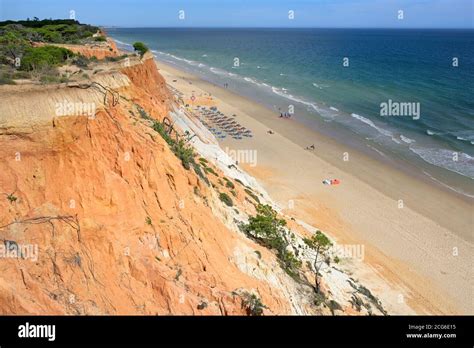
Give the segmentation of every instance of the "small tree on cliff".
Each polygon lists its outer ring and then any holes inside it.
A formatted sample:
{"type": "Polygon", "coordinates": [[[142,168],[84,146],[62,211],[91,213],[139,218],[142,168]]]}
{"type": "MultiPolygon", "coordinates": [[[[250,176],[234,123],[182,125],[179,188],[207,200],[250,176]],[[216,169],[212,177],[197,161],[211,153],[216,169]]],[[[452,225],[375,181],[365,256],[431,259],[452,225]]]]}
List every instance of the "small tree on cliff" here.
{"type": "Polygon", "coordinates": [[[22,57],[25,51],[29,46],[28,41],[23,38],[19,35],[13,32],[6,32],[0,36],[0,63],[8,63],[12,65],[16,63],[16,59],[22,57]]]}
{"type": "Polygon", "coordinates": [[[244,232],[249,236],[265,247],[276,250],[278,258],[282,264],[285,271],[292,277],[297,278],[299,269],[301,265],[301,261],[295,257],[291,251],[287,250],[290,245],[290,241],[286,229],[286,220],[278,218],[278,213],[269,205],[260,204],[256,207],[257,215],[253,217],[249,217],[249,223],[242,226],[244,232]]]}
{"type": "Polygon", "coordinates": [[[324,261],[324,257],[327,252],[332,245],[332,244],[328,237],[319,230],[310,238],[304,238],[304,242],[311,248],[315,250],[315,254],[313,264],[314,269],[315,273],[315,282],[316,290],[319,294],[320,288],[320,284],[319,271],[324,261]]]}
{"type": "Polygon", "coordinates": [[[143,57],[143,56],[149,49],[144,43],[140,42],[135,42],[133,45],[135,51],[138,51],[141,57],[143,57]]]}
{"type": "Polygon", "coordinates": [[[256,295],[245,291],[241,294],[242,302],[242,308],[245,308],[246,312],[248,316],[262,316],[264,313],[264,309],[268,309],[268,307],[263,304],[260,298],[256,295]]]}
{"type": "Polygon", "coordinates": [[[257,215],[253,217],[249,217],[249,223],[243,227],[245,232],[261,244],[267,247],[276,249],[279,253],[283,253],[288,244],[283,237],[286,221],[278,218],[277,213],[270,205],[259,204],[256,208],[257,212],[257,215]]]}

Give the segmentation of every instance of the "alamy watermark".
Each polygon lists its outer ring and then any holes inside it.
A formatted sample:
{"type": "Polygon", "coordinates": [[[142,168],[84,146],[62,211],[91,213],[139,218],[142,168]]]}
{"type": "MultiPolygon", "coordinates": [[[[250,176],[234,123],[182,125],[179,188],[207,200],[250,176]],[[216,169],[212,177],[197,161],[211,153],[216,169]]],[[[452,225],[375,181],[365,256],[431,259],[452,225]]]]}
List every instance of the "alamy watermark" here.
{"type": "Polygon", "coordinates": [[[55,341],[56,334],[55,326],[54,324],[50,325],[46,325],[31,324],[27,321],[24,325],[19,325],[18,330],[18,338],[45,338],[49,341],[55,341]]]}
{"type": "Polygon", "coordinates": [[[365,256],[365,246],[362,244],[334,244],[333,248],[331,248],[329,252],[333,258],[337,256],[339,259],[348,258],[363,261],[365,256]]]}
{"type": "Polygon", "coordinates": [[[19,244],[13,241],[6,240],[3,244],[0,244],[0,259],[6,258],[32,260],[30,261],[36,262],[38,259],[38,244],[19,244]]]}
{"type": "Polygon", "coordinates": [[[400,102],[392,101],[390,98],[389,100],[380,104],[380,116],[405,116],[412,117],[413,120],[419,120],[421,113],[421,108],[419,102],[400,102]]]}
{"type": "Polygon", "coordinates": [[[251,168],[257,165],[257,150],[253,150],[241,149],[238,150],[230,149],[227,146],[224,151],[225,151],[228,156],[237,164],[241,163],[244,164],[249,164],[251,168]]]}
{"type": "Polygon", "coordinates": [[[55,104],[56,116],[86,116],[90,119],[95,119],[96,109],[96,104],[92,102],[88,103],[84,102],[78,102],[74,103],[64,99],[63,101],[55,104]]]}

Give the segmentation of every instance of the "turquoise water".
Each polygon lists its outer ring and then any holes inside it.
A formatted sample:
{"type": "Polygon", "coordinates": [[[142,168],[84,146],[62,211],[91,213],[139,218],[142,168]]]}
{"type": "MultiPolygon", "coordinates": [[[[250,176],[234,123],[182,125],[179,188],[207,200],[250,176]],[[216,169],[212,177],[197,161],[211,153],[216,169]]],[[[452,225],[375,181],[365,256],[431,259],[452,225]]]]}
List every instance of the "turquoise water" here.
{"type": "Polygon", "coordinates": [[[294,106],[296,119],[308,119],[344,128],[369,145],[373,145],[387,156],[395,155],[417,166],[423,162],[423,172],[429,176],[432,167],[474,179],[474,30],[402,30],[328,29],[198,29],[110,28],[106,32],[118,41],[119,46],[130,49],[130,44],[141,40],[150,47],[158,59],[178,66],[220,85],[227,83],[230,89],[264,103],[275,110],[276,114],[294,106]],[[401,115],[381,115],[381,103],[387,103],[392,102],[410,103],[413,107],[412,112],[401,115]],[[459,66],[452,66],[456,57],[459,66]],[[419,105],[419,115],[414,112],[419,105]]]}

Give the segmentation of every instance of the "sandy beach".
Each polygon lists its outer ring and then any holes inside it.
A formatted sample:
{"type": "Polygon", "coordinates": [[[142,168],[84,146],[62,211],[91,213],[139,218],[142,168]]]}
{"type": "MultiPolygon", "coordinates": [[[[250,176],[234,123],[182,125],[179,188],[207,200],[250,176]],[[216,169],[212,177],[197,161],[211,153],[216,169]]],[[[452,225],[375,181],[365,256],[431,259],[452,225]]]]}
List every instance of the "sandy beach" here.
{"type": "MultiPolygon", "coordinates": [[[[292,119],[283,119],[270,110],[252,101],[161,62],[157,62],[160,71],[170,85],[183,93],[185,99],[195,94],[194,105],[214,105],[227,115],[236,114],[236,121],[253,131],[254,137],[237,140],[228,137],[220,143],[223,149],[256,151],[257,163],[238,163],[241,167],[255,177],[287,214],[300,218],[323,230],[339,243],[364,245],[364,261],[381,277],[398,289],[404,289],[403,293],[395,291],[385,301],[405,302],[419,314],[473,314],[473,279],[472,275],[473,235],[472,203],[406,174],[350,148],[346,148],[332,139],[310,130],[292,119]],[[338,178],[342,184],[335,186],[322,185],[322,181],[327,178],[338,178]],[[312,144],[316,145],[314,151],[305,148],[312,144]]],[[[365,272],[353,275],[370,282],[371,275],[365,272]]]]}

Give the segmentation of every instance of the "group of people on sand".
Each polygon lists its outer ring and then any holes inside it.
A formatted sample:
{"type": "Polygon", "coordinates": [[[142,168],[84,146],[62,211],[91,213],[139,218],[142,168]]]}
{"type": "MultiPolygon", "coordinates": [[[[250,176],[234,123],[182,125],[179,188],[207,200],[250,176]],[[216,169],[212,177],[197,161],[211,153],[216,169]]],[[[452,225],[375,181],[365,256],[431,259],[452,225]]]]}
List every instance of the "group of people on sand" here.
{"type": "Polygon", "coordinates": [[[292,114],[291,114],[287,112],[283,113],[280,113],[280,118],[291,118],[292,114]]]}
{"type": "Polygon", "coordinates": [[[305,149],[308,150],[315,150],[315,145],[313,144],[311,145],[306,147],[305,149]]]}

